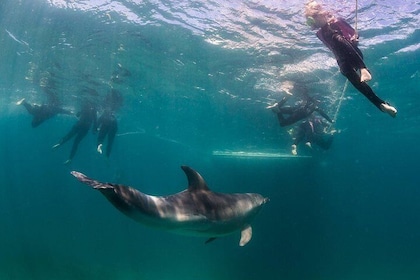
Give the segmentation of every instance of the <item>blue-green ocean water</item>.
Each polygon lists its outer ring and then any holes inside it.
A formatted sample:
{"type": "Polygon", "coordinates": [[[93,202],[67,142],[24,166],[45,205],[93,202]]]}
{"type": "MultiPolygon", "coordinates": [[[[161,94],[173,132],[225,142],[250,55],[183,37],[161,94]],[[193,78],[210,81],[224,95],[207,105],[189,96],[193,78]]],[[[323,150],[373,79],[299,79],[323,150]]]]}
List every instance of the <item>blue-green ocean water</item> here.
{"type": "MultiPolygon", "coordinates": [[[[373,76],[370,83],[377,94],[397,106],[398,116],[394,119],[379,111],[349,85],[339,105],[345,82],[332,56],[305,24],[302,1],[215,1],[121,0],[117,1],[3,0],[0,4],[0,194],[0,279],[321,279],[325,280],[418,279],[420,275],[420,239],[419,120],[419,45],[420,1],[359,1],[358,26],[361,37],[360,45],[373,76]],[[253,238],[246,247],[238,247],[239,232],[206,245],[203,238],[181,236],[144,227],[127,218],[110,205],[99,193],[76,181],[69,171],[78,170],[100,180],[130,185],[148,194],[165,195],[181,191],[188,183],[179,165],[188,165],[200,172],[213,190],[221,192],[258,192],[271,199],[253,222],[253,238]],[[30,115],[15,102],[23,98],[36,104],[46,101],[41,82],[53,78],[61,103],[76,112],[88,89],[95,89],[99,95],[89,97],[100,102],[111,85],[123,94],[124,106],[118,111],[119,131],[109,160],[95,151],[96,136],[90,133],[81,143],[77,154],[71,165],[62,165],[69,155],[71,142],[54,151],[50,148],[74,125],[75,117],[60,115],[33,129],[30,115]],[[288,153],[291,142],[287,129],[280,128],[274,115],[264,107],[282,97],[281,83],[292,79],[305,84],[331,115],[337,113],[333,146],[328,152],[299,150],[312,158],[271,159],[257,158],[223,158],[212,156],[214,150],[288,153]],[[131,73],[118,81],[111,81],[112,73],[122,67],[131,73]]],[[[355,24],[355,2],[330,0],[323,3],[355,24]]]]}

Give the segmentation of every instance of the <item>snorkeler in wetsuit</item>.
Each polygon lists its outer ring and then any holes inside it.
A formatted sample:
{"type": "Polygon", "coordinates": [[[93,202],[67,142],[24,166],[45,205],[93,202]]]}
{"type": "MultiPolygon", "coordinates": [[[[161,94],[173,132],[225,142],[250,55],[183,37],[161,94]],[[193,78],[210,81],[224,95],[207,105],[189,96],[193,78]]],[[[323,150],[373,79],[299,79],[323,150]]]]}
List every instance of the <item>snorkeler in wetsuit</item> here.
{"type": "Polygon", "coordinates": [[[97,129],[98,133],[97,142],[97,150],[101,155],[102,153],[102,147],[106,136],[108,136],[107,140],[108,140],[107,144],[106,155],[108,157],[110,156],[114,139],[116,135],[118,128],[118,126],[116,118],[113,111],[106,109],[98,119],[98,124],[97,122],[98,127],[97,129]]]}
{"type": "Polygon", "coordinates": [[[291,151],[293,155],[297,155],[297,145],[303,141],[305,141],[307,147],[312,148],[312,143],[316,145],[324,150],[328,150],[331,146],[333,139],[333,135],[325,131],[329,125],[317,117],[311,117],[306,120],[300,123],[297,127],[293,129],[294,139],[293,143],[291,147],[291,151]]]}
{"type": "Polygon", "coordinates": [[[27,109],[28,113],[32,115],[32,120],[31,124],[33,128],[37,127],[45,121],[57,115],[58,114],[71,114],[72,112],[63,108],[57,106],[52,104],[40,104],[42,105],[35,104],[31,104],[22,99],[16,104],[18,105],[22,105],[27,109]]]}
{"type": "Polygon", "coordinates": [[[118,129],[118,125],[117,120],[115,115],[115,111],[122,105],[122,97],[120,92],[114,89],[112,89],[109,94],[105,97],[104,111],[98,120],[96,130],[98,131],[97,144],[97,151],[102,155],[102,149],[103,143],[107,135],[107,141],[106,156],[108,157],[110,156],[114,140],[118,129]]]}
{"type": "Polygon", "coordinates": [[[17,102],[16,105],[22,105],[27,109],[28,113],[32,115],[32,120],[31,124],[33,128],[37,127],[45,121],[59,114],[67,114],[69,115],[73,113],[69,110],[65,109],[60,106],[60,102],[58,101],[57,94],[52,90],[48,88],[44,88],[44,92],[46,93],[47,97],[47,103],[40,104],[31,104],[27,102],[24,98],[17,102]]]}
{"type": "Polygon", "coordinates": [[[277,114],[277,116],[280,126],[283,127],[291,125],[310,116],[313,112],[317,112],[328,121],[331,123],[333,122],[329,116],[320,108],[317,105],[315,100],[307,94],[307,90],[305,86],[299,85],[294,84],[293,87],[303,99],[295,106],[283,106],[291,96],[290,92],[279,102],[265,108],[273,110],[272,111],[277,114]]]}
{"type": "Polygon", "coordinates": [[[358,42],[358,33],[346,22],[340,18],[335,18],[330,12],[326,11],[315,1],[311,1],[306,5],[305,14],[308,24],[313,29],[319,29],[316,34],[319,39],[333,52],[339,66],[341,72],[353,85],[356,89],[364,95],[380,110],[387,113],[393,117],[397,115],[397,110],[392,106],[377,96],[366,82],[371,79],[371,75],[364,62],[362,53],[357,46],[358,42]],[[360,75],[356,72],[360,69],[360,75]]]}
{"type": "Polygon", "coordinates": [[[60,146],[68,141],[72,138],[75,137],[69,158],[65,163],[66,164],[71,162],[77,152],[78,146],[81,141],[87,134],[91,127],[96,127],[96,121],[97,115],[96,117],[97,112],[95,106],[91,102],[87,102],[83,104],[80,112],[77,114],[78,120],[71,129],[58,143],[53,146],[53,150],[54,149],[60,146]]]}
{"type": "Polygon", "coordinates": [[[283,127],[291,125],[310,116],[313,112],[317,112],[327,120],[332,123],[331,118],[320,108],[315,104],[315,102],[309,99],[302,101],[300,105],[294,106],[283,106],[289,97],[285,96],[281,101],[271,106],[268,106],[268,108],[273,110],[277,115],[278,120],[281,127],[283,127]]]}

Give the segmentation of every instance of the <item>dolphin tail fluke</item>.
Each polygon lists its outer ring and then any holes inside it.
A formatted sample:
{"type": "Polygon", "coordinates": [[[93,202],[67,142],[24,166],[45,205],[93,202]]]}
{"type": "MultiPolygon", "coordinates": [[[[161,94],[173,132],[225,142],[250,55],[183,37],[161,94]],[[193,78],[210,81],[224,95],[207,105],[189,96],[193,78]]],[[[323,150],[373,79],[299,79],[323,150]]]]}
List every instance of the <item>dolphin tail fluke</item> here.
{"type": "Polygon", "coordinates": [[[76,171],[72,171],[71,174],[79,180],[79,181],[88,185],[95,189],[113,189],[113,186],[109,184],[103,183],[100,182],[92,179],[81,173],[76,171]]]}

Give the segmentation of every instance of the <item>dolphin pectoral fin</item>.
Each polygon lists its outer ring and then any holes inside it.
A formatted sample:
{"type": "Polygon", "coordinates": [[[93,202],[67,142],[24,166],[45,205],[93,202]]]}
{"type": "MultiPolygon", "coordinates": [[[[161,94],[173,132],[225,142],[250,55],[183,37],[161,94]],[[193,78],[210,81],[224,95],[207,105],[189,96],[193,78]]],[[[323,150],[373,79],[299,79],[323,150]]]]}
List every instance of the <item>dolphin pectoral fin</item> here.
{"type": "Polygon", "coordinates": [[[239,246],[244,246],[251,240],[252,236],[252,227],[249,225],[248,225],[242,229],[241,234],[241,238],[239,244],[239,246]]]}
{"type": "Polygon", "coordinates": [[[98,181],[94,180],[79,172],[73,171],[71,171],[71,174],[75,177],[81,182],[86,184],[94,188],[95,189],[113,189],[114,187],[110,184],[102,183],[98,181]]]}
{"type": "Polygon", "coordinates": [[[216,239],[218,239],[216,237],[212,237],[210,238],[207,240],[206,240],[205,244],[207,244],[215,240],[216,239]]]}

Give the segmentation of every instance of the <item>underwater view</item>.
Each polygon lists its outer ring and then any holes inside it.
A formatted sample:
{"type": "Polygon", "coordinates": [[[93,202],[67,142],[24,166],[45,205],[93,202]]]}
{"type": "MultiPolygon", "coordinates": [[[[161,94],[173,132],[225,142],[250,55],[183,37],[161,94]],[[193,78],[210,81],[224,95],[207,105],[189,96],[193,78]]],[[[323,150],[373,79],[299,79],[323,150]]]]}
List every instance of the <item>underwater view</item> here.
{"type": "Polygon", "coordinates": [[[314,2],[295,0],[206,1],[188,0],[1,0],[0,5],[0,189],[0,279],[142,279],[200,279],[369,280],[420,279],[420,208],[419,149],[420,129],[420,0],[366,0],[362,1],[322,0],[314,2]]]}

